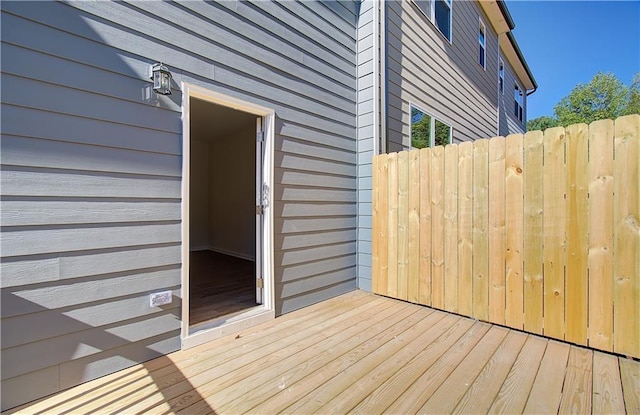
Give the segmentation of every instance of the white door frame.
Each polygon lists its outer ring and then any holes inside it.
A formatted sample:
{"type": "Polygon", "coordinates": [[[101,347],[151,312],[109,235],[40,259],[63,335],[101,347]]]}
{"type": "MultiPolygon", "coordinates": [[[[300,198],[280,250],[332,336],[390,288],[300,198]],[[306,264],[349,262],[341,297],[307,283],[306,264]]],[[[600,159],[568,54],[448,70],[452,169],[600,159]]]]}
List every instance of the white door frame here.
{"type": "MultiPolygon", "coordinates": [[[[268,189],[273,189],[273,162],[275,127],[275,110],[248,102],[182,81],[182,135],[183,139],[182,152],[182,261],[181,275],[182,285],[181,294],[182,298],[181,331],[182,348],[186,349],[265,321],[275,318],[273,254],[273,215],[270,200],[264,200],[262,220],[261,268],[264,287],[261,306],[253,308],[247,312],[227,320],[217,320],[198,326],[198,330],[190,333],[189,322],[189,250],[190,246],[189,231],[190,219],[189,215],[190,165],[190,98],[195,98],[256,115],[263,118],[262,167],[262,184],[268,189]]],[[[257,259],[260,253],[256,252],[257,259]]]]}

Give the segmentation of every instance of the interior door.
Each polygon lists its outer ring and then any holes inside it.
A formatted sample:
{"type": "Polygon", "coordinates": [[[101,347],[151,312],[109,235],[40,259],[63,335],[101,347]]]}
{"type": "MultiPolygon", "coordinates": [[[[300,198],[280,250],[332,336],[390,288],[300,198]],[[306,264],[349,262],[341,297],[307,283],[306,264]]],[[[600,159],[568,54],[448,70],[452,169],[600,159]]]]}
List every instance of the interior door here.
{"type": "Polygon", "coordinates": [[[256,196],[256,233],[255,237],[256,243],[255,264],[256,286],[256,303],[263,304],[264,286],[262,253],[263,237],[263,230],[264,212],[265,204],[268,200],[267,194],[265,194],[268,190],[263,181],[264,136],[263,121],[262,117],[256,118],[256,160],[255,164],[256,178],[255,192],[256,196]]]}

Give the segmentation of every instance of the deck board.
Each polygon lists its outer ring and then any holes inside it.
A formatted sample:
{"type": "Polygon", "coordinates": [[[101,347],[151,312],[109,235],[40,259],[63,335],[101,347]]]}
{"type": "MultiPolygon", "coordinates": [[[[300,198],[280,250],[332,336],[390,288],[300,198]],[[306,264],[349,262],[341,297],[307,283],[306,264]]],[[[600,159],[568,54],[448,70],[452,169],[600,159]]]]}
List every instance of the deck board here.
{"type": "Polygon", "coordinates": [[[570,347],[568,344],[549,340],[531,391],[524,412],[528,414],[557,413],[562,395],[562,388],[566,374],[565,370],[560,370],[560,368],[565,368],[567,364],[570,347]]]}
{"type": "Polygon", "coordinates": [[[507,334],[505,339],[488,362],[486,364],[483,369],[453,412],[454,413],[466,413],[471,414],[486,413],[491,406],[495,397],[500,389],[513,365],[524,344],[526,337],[517,332],[512,331],[507,334]]]}
{"type": "Polygon", "coordinates": [[[521,413],[525,407],[529,394],[532,389],[537,372],[544,353],[547,346],[547,340],[532,335],[527,338],[523,347],[506,379],[496,397],[488,413],[521,413]]]}
{"type": "Polygon", "coordinates": [[[476,378],[493,355],[498,347],[503,341],[509,330],[498,326],[492,326],[483,338],[456,368],[446,380],[422,407],[419,413],[452,413],[456,406],[460,401],[476,378]]]}
{"type": "Polygon", "coordinates": [[[630,414],[636,414],[640,413],[640,364],[636,361],[629,359],[620,359],[619,364],[626,412],[630,414]]]}
{"type": "Polygon", "coordinates": [[[271,321],[187,350],[180,351],[115,373],[11,410],[6,413],[42,414],[57,413],[233,414],[240,413],[473,413],[553,413],[571,411],[602,413],[638,413],[640,409],[640,361],[603,353],[420,306],[356,291],[283,316],[271,321]]]}
{"type": "Polygon", "coordinates": [[[592,412],[596,414],[608,414],[623,413],[625,409],[622,393],[621,379],[618,362],[616,357],[602,352],[594,352],[593,359],[593,387],[592,412]]]}
{"type": "Polygon", "coordinates": [[[591,413],[592,383],[593,352],[583,348],[572,346],[569,355],[569,360],[560,408],[560,413],[574,413],[578,414],[585,413],[591,413]]]}

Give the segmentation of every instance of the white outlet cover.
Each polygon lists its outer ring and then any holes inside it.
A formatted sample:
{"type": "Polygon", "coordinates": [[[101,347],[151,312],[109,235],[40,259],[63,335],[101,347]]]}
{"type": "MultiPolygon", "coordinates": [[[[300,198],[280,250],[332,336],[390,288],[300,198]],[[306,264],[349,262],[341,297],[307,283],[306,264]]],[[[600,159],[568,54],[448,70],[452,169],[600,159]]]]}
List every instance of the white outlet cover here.
{"type": "Polygon", "coordinates": [[[172,300],[172,291],[165,291],[163,292],[159,292],[150,294],[150,307],[156,307],[171,304],[172,300]]]}

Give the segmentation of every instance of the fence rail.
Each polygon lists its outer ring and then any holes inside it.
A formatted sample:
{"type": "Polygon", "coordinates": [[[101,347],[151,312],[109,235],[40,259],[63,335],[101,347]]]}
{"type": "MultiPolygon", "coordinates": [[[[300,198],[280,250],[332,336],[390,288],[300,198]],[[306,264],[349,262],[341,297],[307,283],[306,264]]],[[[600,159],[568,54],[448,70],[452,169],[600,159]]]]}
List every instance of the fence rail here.
{"type": "Polygon", "coordinates": [[[610,120],[555,128],[465,143],[375,156],[373,162],[373,288],[376,293],[595,348],[640,358],[640,114],[610,120]]]}

